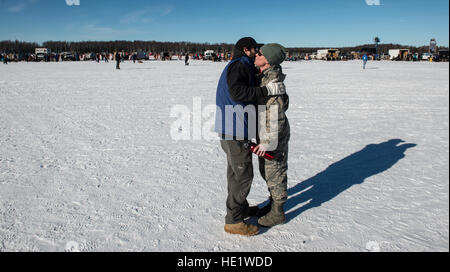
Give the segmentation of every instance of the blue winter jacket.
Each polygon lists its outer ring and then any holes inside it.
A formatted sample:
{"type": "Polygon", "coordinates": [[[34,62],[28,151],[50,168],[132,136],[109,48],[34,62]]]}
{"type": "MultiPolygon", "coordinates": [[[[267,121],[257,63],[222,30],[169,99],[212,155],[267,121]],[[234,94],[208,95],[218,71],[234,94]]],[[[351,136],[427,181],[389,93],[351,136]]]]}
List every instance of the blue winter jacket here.
{"type": "Polygon", "coordinates": [[[229,140],[234,138],[238,140],[249,139],[256,138],[257,114],[255,105],[253,103],[236,101],[231,98],[230,93],[227,76],[230,65],[238,61],[245,65],[251,71],[248,86],[255,86],[256,82],[254,72],[254,62],[246,56],[242,56],[231,61],[222,72],[218,85],[216,95],[216,109],[215,132],[219,133],[229,140]]]}

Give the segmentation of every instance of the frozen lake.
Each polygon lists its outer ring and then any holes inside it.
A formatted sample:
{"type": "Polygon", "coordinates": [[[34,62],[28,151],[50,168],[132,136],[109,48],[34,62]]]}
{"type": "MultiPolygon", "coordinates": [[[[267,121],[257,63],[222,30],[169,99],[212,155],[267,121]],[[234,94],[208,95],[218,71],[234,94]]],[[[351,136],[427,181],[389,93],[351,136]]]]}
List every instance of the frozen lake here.
{"type": "MultiPolygon", "coordinates": [[[[171,138],[171,130],[177,118],[171,117],[171,111],[176,105],[193,110],[201,103],[201,109],[214,105],[217,82],[226,63],[192,61],[189,67],[182,61],[151,61],[141,64],[123,63],[120,70],[115,70],[115,63],[12,63],[0,66],[0,251],[335,251],[449,251],[449,63],[369,62],[365,71],[360,61],[338,62],[283,62],[290,108],[287,114],[291,127],[288,176],[289,199],[286,205],[288,223],[269,229],[263,229],[259,235],[252,237],[233,236],[223,232],[226,192],[226,158],[217,140],[203,140],[190,133],[190,140],[176,141],[171,138]]],[[[268,197],[267,187],[258,172],[257,161],[254,156],[255,179],[248,199],[251,204],[262,204],[268,197]]],[[[202,123],[207,128],[209,116],[203,116],[202,123]]],[[[180,127],[180,131],[190,131],[189,127],[180,127]]]]}

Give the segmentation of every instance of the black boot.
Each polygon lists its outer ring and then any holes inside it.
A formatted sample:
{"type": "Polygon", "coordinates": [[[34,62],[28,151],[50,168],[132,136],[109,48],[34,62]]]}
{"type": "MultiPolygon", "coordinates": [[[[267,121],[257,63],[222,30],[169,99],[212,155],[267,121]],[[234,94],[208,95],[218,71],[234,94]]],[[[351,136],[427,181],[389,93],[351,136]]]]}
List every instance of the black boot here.
{"type": "Polygon", "coordinates": [[[269,198],[269,203],[267,205],[260,209],[259,210],[257,214],[257,217],[260,218],[264,216],[268,213],[270,212],[272,204],[273,201],[271,195],[269,198]]]}
{"type": "Polygon", "coordinates": [[[277,202],[273,201],[272,203],[270,212],[268,213],[264,216],[259,219],[258,222],[261,226],[266,227],[272,227],[276,225],[283,224],[285,223],[285,215],[283,207],[284,206],[284,202],[277,202]]]}
{"type": "Polygon", "coordinates": [[[257,216],[258,212],[259,214],[259,210],[258,206],[250,206],[246,208],[243,213],[244,217],[244,219],[250,217],[257,216]]]}

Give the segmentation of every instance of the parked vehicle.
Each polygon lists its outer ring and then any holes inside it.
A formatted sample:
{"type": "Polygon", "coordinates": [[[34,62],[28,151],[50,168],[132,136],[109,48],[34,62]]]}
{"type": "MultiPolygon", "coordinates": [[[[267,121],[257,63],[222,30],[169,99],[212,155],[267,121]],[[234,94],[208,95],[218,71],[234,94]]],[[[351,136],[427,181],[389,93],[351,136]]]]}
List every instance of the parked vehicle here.
{"type": "Polygon", "coordinates": [[[316,58],[320,60],[337,60],[339,55],[339,50],[337,49],[322,49],[317,51],[317,56],[316,58]]]}
{"type": "Polygon", "coordinates": [[[75,55],[71,52],[65,52],[61,53],[61,60],[64,61],[76,61],[76,59],[75,55]]]}
{"type": "Polygon", "coordinates": [[[430,61],[428,60],[434,56],[430,53],[426,53],[422,54],[422,55],[421,59],[423,60],[430,61]]]}
{"type": "Polygon", "coordinates": [[[206,50],[204,53],[204,60],[214,60],[214,59],[216,55],[214,51],[215,50],[206,50]]]}
{"type": "Polygon", "coordinates": [[[37,61],[47,61],[50,53],[50,49],[46,48],[35,48],[36,60],[37,61]]]}
{"type": "Polygon", "coordinates": [[[389,51],[390,59],[393,60],[406,60],[408,56],[409,52],[409,49],[390,49],[389,51]]]}
{"type": "Polygon", "coordinates": [[[439,50],[438,52],[439,60],[442,61],[447,61],[448,63],[449,59],[449,50],[439,50]]]}

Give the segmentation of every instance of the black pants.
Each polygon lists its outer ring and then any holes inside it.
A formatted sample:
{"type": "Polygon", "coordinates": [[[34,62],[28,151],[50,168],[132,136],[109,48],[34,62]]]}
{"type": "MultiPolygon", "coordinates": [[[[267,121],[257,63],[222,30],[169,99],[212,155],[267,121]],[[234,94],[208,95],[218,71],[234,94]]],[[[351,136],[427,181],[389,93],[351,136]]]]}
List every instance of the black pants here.
{"type": "Polygon", "coordinates": [[[244,212],[249,206],[247,199],[252,184],[253,176],[252,154],[250,150],[244,147],[245,141],[231,140],[221,140],[221,146],[227,156],[227,182],[228,194],[226,204],[227,210],[227,214],[225,218],[225,224],[234,224],[243,222],[244,218],[244,212]]]}

